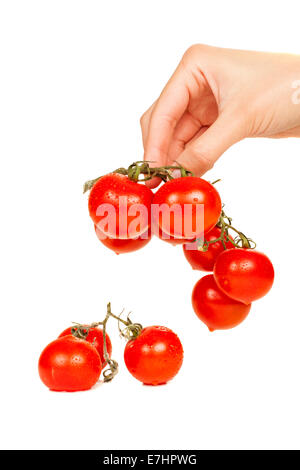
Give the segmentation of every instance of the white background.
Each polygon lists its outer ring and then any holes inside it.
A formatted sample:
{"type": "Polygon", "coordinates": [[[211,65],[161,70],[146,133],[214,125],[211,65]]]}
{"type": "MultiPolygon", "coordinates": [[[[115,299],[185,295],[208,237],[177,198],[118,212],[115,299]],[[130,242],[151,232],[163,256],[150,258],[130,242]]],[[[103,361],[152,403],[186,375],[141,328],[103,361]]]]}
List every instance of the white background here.
{"type": "Polygon", "coordinates": [[[299,448],[299,393],[299,334],[300,320],[299,297],[299,140],[247,140],[230,149],[207,175],[207,179],[223,178],[218,188],[229,212],[239,227],[256,240],[260,249],[268,254],[275,266],[276,281],[270,294],[254,305],[246,321],[234,330],[210,333],[194,314],[190,300],[192,287],[202,274],[191,270],[179,247],[175,248],[156,239],[140,252],[119,257],[104,248],[96,239],[87,209],[87,198],[81,194],[83,181],[143,158],[139,118],[160,92],[187,47],[197,42],[226,47],[299,53],[299,2],[235,1],[77,1],[24,1],[2,0],[0,4],[0,55],[1,253],[1,447],[9,449],[132,449],[299,448]],[[114,344],[114,356],[120,363],[120,374],[112,384],[98,385],[91,391],[71,394],[49,392],[38,377],[37,362],[41,350],[73,321],[89,322],[102,319],[109,299],[116,314],[124,307],[134,312],[132,318],[146,325],[161,324],[172,328],[181,338],[185,352],[184,364],[178,376],[168,385],[154,388],[144,386],[129,375],[122,361],[123,342],[116,332],[111,334],[114,344]]]}

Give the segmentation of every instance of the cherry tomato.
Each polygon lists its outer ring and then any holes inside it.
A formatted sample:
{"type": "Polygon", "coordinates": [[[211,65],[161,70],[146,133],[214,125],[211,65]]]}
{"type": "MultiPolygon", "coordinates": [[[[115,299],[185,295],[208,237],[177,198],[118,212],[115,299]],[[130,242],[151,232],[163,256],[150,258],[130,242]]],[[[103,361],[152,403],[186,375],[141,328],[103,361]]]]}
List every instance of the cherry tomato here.
{"type": "Polygon", "coordinates": [[[102,367],[100,357],[96,349],[88,342],[84,340],[78,339],[71,335],[56,339],[43,350],[39,359],[39,374],[42,381],[50,390],[57,391],[81,391],[89,389],[98,381],[102,367]]]}
{"type": "Polygon", "coordinates": [[[190,240],[179,238],[175,238],[172,236],[164,233],[158,225],[153,221],[152,224],[152,233],[153,233],[162,240],[175,246],[179,244],[181,244],[185,243],[190,240]]]}
{"type": "Polygon", "coordinates": [[[210,331],[213,331],[217,329],[227,329],[235,327],[243,321],[249,313],[252,304],[247,305],[230,298],[223,293],[218,287],[212,274],[205,276],[198,281],[194,287],[192,294],[192,302],[193,308],[197,316],[206,324],[210,331]]]}
{"type": "Polygon", "coordinates": [[[206,233],[214,227],[217,223],[221,213],[221,200],[219,195],[214,186],[202,179],[197,177],[183,177],[171,180],[161,186],[155,194],[153,198],[153,205],[159,205],[161,209],[158,213],[154,210],[153,215],[162,231],[177,238],[195,239],[196,236],[206,233]],[[203,206],[204,206],[204,217],[199,216],[198,210],[203,206]],[[172,206],[174,210],[169,210],[172,206]]]}
{"type": "Polygon", "coordinates": [[[95,224],[95,231],[98,238],[103,244],[105,246],[116,253],[116,254],[120,254],[132,252],[136,251],[142,248],[150,242],[151,238],[151,233],[150,229],[143,234],[137,238],[124,239],[116,238],[103,237],[103,233],[98,229],[95,224]]]}
{"type": "MultiPolygon", "coordinates": [[[[85,339],[87,341],[93,345],[96,349],[100,357],[103,369],[106,365],[106,362],[104,358],[103,345],[103,330],[100,328],[90,328],[89,332],[85,339]]],[[[107,352],[109,356],[110,357],[111,357],[112,351],[112,346],[111,341],[108,335],[106,333],[106,342],[107,352]]],[[[59,338],[67,335],[71,335],[72,333],[72,328],[70,327],[63,331],[59,336],[59,338]]]]}
{"type": "Polygon", "coordinates": [[[217,259],[214,268],[214,276],[217,284],[222,291],[227,295],[236,300],[243,302],[247,304],[266,295],[273,285],[274,277],[274,269],[272,263],[266,255],[260,252],[250,249],[238,248],[234,250],[223,251],[217,259]]]}
{"type": "MultiPolygon", "coordinates": [[[[195,241],[187,243],[183,245],[183,251],[186,258],[188,262],[189,262],[193,269],[203,271],[212,271],[216,260],[220,253],[221,253],[225,250],[221,241],[210,244],[207,251],[200,251],[198,248],[198,243],[196,239],[195,241]]],[[[216,239],[220,237],[221,233],[221,229],[216,226],[205,236],[206,241],[211,241],[216,239]]],[[[228,240],[225,244],[227,249],[234,248],[234,245],[228,240]]],[[[230,239],[233,241],[232,237],[229,235],[230,239]]]]}
{"type": "Polygon", "coordinates": [[[130,373],[138,380],[147,385],[158,385],[163,384],[169,381],[178,373],[183,361],[183,350],[182,345],[177,335],[171,330],[165,327],[159,326],[151,326],[143,329],[138,337],[129,341],[125,347],[124,356],[125,363],[130,373]]]}
{"type": "Polygon", "coordinates": [[[153,194],[151,190],[146,186],[130,180],[127,176],[115,173],[111,173],[100,178],[94,185],[91,190],[89,197],[89,212],[93,221],[101,231],[111,238],[118,238],[125,239],[138,237],[147,230],[150,225],[151,217],[151,205],[153,194]]]}

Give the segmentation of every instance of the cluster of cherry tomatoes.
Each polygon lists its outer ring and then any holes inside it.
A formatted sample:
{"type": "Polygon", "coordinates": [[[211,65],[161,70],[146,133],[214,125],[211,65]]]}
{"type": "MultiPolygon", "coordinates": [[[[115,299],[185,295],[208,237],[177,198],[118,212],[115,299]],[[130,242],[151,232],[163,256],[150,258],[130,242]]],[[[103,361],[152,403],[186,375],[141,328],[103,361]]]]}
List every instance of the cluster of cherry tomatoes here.
{"type": "Polygon", "coordinates": [[[119,331],[127,341],[124,351],[124,361],[129,372],[138,380],[147,385],[160,385],[169,381],[178,373],[183,361],[183,348],[178,336],[170,329],[160,326],[151,326],[144,328],[139,323],[132,323],[129,317],[125,320],[111,312],[111,307],[108,303],[106,316],[103,321],[87,325],[76,324],[72,327],[66,329],[42,351],[39,361],[39,375],[44,384],[52,391],[81,391],[90,389],[99,380],[102,370],[104,382],[111,381],[118,372],[118,363],[111,358],[112,346],[110,338],[106,332],[106,325],[109,319],[114,318],[125,327],[119,331]]]}
{"type": "MultiPolygon", "coordinates": [[[[150,241],[153,234],[172,245],[182,244],[184,254],[193,269],[212,273],[201,278],[194,287],[192,294],[192,303],[195,313],[208,327],[210,331],[235,327],[245,319],[250,310],[252,302],[262,297],[271,289],[274,279],[274,270],[271,262],[266,255],[256,250],[254,242],[233,226],[232,221],[224,212],[220,196],[214,185],[200,178],[192,176],[190,172],[179,166],[151,168],[147,162],[135,162],[126,169],[122,168],[85,184],[84,191],[90,190],[88,206],[97,236],[104,245],[118,254],[133,252],[142,248],[150,241]],[[160,178],[164,184],[154,193],[145,185],[140,183],[155,177],[160,178]],[[181,177],[174,179],[171,172],[175,169],[180,170],[181,177]]],[[[166,327],[154,326],[143,328],[138,324],[112,314],[109,303],[105,320],[91,325],[77,325],[65,331],[42,352],[39,363],[39,370],[42,381],[52,390],[84,390],[92,387],[99,378],[101,371],[107,366],[103,373],[104,381],[112,380],[118,369],[118,365],[111,357],[111,343],[106,331],[106,324],[109,318],[116,318],[125,328],[120,333],[128,340],[124,353],[125,365],[134,377],[146,384],[156,385],[165,383],[175,376],[181,367],[183,356],[182,346],[178,336],[166,327]]]]}

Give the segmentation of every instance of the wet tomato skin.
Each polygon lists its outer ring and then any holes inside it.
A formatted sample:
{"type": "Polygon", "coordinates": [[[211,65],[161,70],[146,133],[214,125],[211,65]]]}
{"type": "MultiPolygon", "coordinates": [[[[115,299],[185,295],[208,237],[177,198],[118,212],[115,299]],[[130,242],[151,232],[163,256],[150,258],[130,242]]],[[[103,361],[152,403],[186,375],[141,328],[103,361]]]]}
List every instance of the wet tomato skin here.
{"type": "Polygon", "coordinates": [[[70,392],[88,390],[96,383],[100,375],[102,367],[100,357],[96,349],[88,342],[84,340],[78,339],[71,335],[56,339],[52,342],[43,350],[39,359],[38,369],[41,380],[50,390],[57,391],[66,391],[70,392]]]}
{"type": "Polygon", "coordinates": [[[246,304],[250,303],[266,295],[272,287],[274,280],[274,269],[272,264],[268,257],[263,253],[250,249],[238,248],[234,250],[229,250],[220,254],[214,266],[214,276],[217,284],[222,291],[230,297],[246,304]]]}
{"type": "Polygon", "coordinates": [[[143,329],[137,338],[129,341],[126,345],[124,353],[124,359],[128,370],[136,379],[147,385],[159,385],[164,384],[173,378],[177,374],[181,367],[183,360],[183,350],[182,345],[177,335],[171,330],[165,327],[159,326],[150,326],[143,329]]]}
{"type": "MultiPolygon", "coordinates": [[[[183,246],[183,251],[186,258],[188,262],[189,262],[193,269],[208,272],[212,272],[216,260],[220,253],[224,252],[224,248],[221,241],[210,244],[207,251],[202,251],[198,250],[198,243],[196,239],[195,241],[186,243],[183,246]]],[[[205,237],[206,241],[211,241],[216,239],[220,237],[221,233],[221,229],[218,227],[214,227],[205,237]]],[[[227,249],[233,249],[234,245],[228,240],[225,244],[227,249]]],[[[229,238],[233,241],[232,237],[229,238]]]]}
{"type": "Polygon", "coordinates": [[[98,225],[98,229],[102,229],[99,224],[107,219],[112,222],[103,228],[103,232],[108,236],[112,238],[134,238],[139,236],[146,231],[150,225],[151,219],[151,205],[153,194],[151,190],[143,184],[137,183],[129,179],[127,176],[115,173],[111,173],[103,176],[95,183],[90,192],[88,204],[90,216],[95,224],[98,225]],[[108,205],[116,211],[107,217],[107,212],[103,214],[97,214],[97,209],[103,205],[108,205]],[[136,214],[130,213],[130,209],[137,205],[141,205],[147,210],[139,218],[139,213],[136,214]],[[131,223],[138,218],[140,222],[137,227],[134,227],[130,230],[131,223]],[[121,228],[120,219],[125,220],[124,225],[124,232],[121,228]]]}
{"type": "Polygon", "coordinates": [[[163,241],[168,243],[174,246],[181,245],[189,241],[190,240],[179,238],[175,238],[175,237],[164,233],[158,225],[153,221],[152,222],[152,233],[154,234],[163,241]]]}
{"type": "Polygon", "coordinates": [[[166,204],[168,208],[174,204],[179,205],[183,214],[182,223],[177,228],[176,217],[171,211],[171,219],[164,219],[164,209],[156,216],[158,224],[164,233],[171,235],[176,238],[183,238],[192,239],[201,234],[209,232],[218,222],[221,212],[221,200],[219,194],[213,185],[203,179],[196,177],[184,177],[171,180],[160,187],[153,197],[153,204],[161,205],[166,204]],[[196,212],[196,207],[200,204],[204,204],[204,227],[201,220],[197,221],[196,212]],[[189,204],[192,210],[189,215],[184,216],[184,206],[189,204]]]}
{"type": "Polygon", "coordinates": [[[235,327],[243,321],[247,316],[251,308],[251,304],[247,305],[230,298],[219,289],[212,274],[203,277],[198,281],[194,287],[192,294],[192,303],[194,311],[201,321],[202,321],[206,324],[210,331],[228,329],[235,327]]]}
{"type": "MultiPolygon", "coordinates": [[[[87,335],[85,340],[87,341],[95,347],[100,357],[103,369],[106,365],[106,362],[104,358],[103,345],[103,330],[100,328],[90,328],[88,335],[87,335]]],[[[109,336],[106,333],[106,344],[107,350],[109,357],[111,357],[112,351],[112,344],[109,336]]],[[[59,336],[59,338],[69,335],[72,335],[72,327],[65,329],[59,336]]]]}
{"type": "Polygon", "coordinates": [[[99,240],[104,246],[113,251],[117,254],[123,254],[133,252],[138,250],[144,247],[150,242],[151,238],[151,233],[150,229],[140,236],[136,238],[132,238],[124,239],[117,238],[103,237],[103,233],[98,229],[96,225],[94,227],[97,236],[99,240]]]}

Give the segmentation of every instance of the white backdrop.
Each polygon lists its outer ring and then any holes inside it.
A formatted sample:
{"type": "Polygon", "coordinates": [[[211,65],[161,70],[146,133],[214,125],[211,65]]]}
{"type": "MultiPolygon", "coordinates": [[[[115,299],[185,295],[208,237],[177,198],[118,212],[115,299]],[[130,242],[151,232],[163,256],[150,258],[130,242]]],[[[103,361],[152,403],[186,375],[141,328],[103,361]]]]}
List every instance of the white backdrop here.
{"type": "Polygon", "coordinates": [[[237,1],[97,1],[4,1],[0,2],[0,61],[1,249],[1,312],[2,316],[1,349],[1,447],[25,449],[130,449],[299,448],[299,329],[300,325],[299,292],[299,140],[247,140],[230,149],[205,178],[223,178],[218,188],[229,212],[238,226],[258,242],[258,247],[272,259],[276,272],[276,281],[270,294],[254,305],[246,321],[234,330],[210,333],[193,312],[190,300],[191,290],[202,273],[192,271],[180,250],[156,239],[140,252],[118,257],[104,248],[96,239],[87,209],[87,198],[81,194],[83,181],[143,158],[139,123],[140,116],[158,95],[187,47],[196,42],[226,47],[299,53],[299,1],[265,2],[253,0],[250,5],[237,1]],[[181,338],[186,353],[182,370],[171,384],[154,388],[143,386],[129,375],[122,361],[124,345],[117,333],[111,334],[114,344],[113,356],[120,362],[120,374],[111,384],[99,385],[91,391],[71,394],[49,392],[38,377],[37,362],[41,349],[73,321],[89,322],[102,319],[109,299],[115,312],[125,308],[133,311],[132,318],[146,325],[161,324],[172,328],[181,338]]]}

